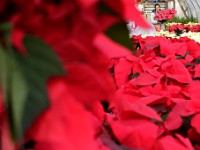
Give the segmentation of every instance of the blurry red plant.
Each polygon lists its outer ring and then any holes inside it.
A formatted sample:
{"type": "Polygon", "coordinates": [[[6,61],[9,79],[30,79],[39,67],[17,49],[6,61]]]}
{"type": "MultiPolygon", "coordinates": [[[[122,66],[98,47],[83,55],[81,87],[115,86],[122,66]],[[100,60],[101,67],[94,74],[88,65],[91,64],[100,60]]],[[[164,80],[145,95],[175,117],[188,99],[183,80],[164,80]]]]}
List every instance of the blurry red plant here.
{"type": "Polygon", "coordinates": [[[155,15],[154,19],[159,21],[163,21],[170,20],[176,15],[176,10],[174,9],[167,9],[159,11],[155,14],[155,15]]]}

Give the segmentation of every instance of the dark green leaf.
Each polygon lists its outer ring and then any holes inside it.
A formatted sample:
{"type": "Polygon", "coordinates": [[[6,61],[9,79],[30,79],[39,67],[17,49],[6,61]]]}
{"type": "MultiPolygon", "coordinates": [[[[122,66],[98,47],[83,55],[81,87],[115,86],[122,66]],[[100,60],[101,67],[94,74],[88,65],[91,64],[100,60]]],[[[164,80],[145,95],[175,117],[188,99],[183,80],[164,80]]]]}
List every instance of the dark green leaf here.
{"type": "Polygon", "coordinates": [[[164,122],[167,118],[168,114],[166,113],[167,114],[163,114],[161,117],[161,118],[164,122]]]}
{"type": "Polygon", "coordinates": [[[4,99],[4,103],[8,111],[8,114],[11,127],[13,137],[16,138],[21,138],[21,128],[22,112],[24,108],[24,104],[27,97],[27,92],[28,94],[26,83],[17,63],[12,55],[8,54],[8,51],[6,51],[2,48],[0,48],[0,61],[1,59],[0,66],[0,76],[1,84],[3,91],[4,99]]]}
{"type": "MultiPolygon", "coordinates": [[[[7,84],[6,84],[8,79],[6,78],[8,77],[7,72],[8,65],[7,62],[8,57],[5,52],[5,51],[1,46],[0,49],[0,76],[1,86],[3,90],[3,92],[5,92],[7,88],[7,84]]],[[[4,99],[6,99],[6,96],[8,96],[4,94],[4,99]]]]}
{"type": "Polygon", "coordinates": [[[16,59],[19,64],[22,71],[24,75],[26,82],[28,86],[28,95],[24,105],[23,114],[21,122],[21,124],[23,131],[27,129],[33,121],[44,109],[48,107],[48,98],[46,88],[46,83],[50,76],[62,75],[65,74],[65,73],[58,59],[55,55],[50,47],[39,39],[33,36],[29,35],[28,34],[25,38],[24,43],[25,47],[28,52],[28,56],[25,57],[20,54],[17,52],[14,53],[16,59]]]}
{"type": "Polygon", "coordinates": [[[0,24],[0,31],[3,33],[4,41],[2,41],[4,45],[5,43],[5,46],[8,46],[10,43],[10,34],[12,27],[13,26],[9,23],[2,23],[4,24],[0,24]]]}
{"type": "Polygon", "coordinates": [[[28,91],[28,86],[22,73],[17,62],[13,59],[9,61],[13,62],[12,67],[12,74],[10,77],[10,86],[8,90],[9,90],[9,104],[11,111],[10,115],[13,115],[10,117],[14,120],[11,120],[13,124],[12,126],[13,134],[14,138],[22,138],[22,122],[21,122],[23,118],[23,110],[25,106],[25,103],[27,99],[28,91]]]}
{"type": "Polygon", "coordinates": [[[65,73],[58,59],[55,55],[50,47],[37,38],[29,35],[25,37],[24,44],[28,54],[26,57],[13,50],[8,48],[4,49],[0,46],[0,81],[3,92],[5,108],[6,108],[9,119],[12,135],[15,140],[22,138],[23,133],[30,125],[33,121],[44,109],[48,107],[48,97],[46,89],[46,83],[50,76],[63,75],[65,73]]]}
{"type": "Polygon", "coordinates": [[[111,39],[117,43],[118,43],[129,49],[133,51],[133,43],[132,39],[129,39],[129,32],[126,26],[126,23],[122,22],[115,24],[112,26],[105,32],[107,36],[111,38],[111,39]]]}
{"type": "Polygon", "coordinates": [[[12,29],[12,25],[9,23],[2,23],[4,24],[0,24],[0,30],[4,32],[2,33],[10,33],[11,29],[12,29]]]}

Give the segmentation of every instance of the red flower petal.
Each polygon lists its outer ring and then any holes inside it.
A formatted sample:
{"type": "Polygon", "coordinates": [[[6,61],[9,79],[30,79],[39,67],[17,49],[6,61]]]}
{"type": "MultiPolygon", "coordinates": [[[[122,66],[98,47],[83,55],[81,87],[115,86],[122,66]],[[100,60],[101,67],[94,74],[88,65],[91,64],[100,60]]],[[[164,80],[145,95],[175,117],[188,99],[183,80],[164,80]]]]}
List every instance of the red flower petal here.
{"type": "Polygon", "coordinates": [[[200,122],[199,124],[200,118],[200,113],[196,114],[192,119],[191,122],[191,126],[195,128],[198,133],[200,134],[200,122]]]}
{"type": "Polygon", "coordinates": [[[142,98],[137,101],[139,102],[147,105],[162,104],[166,102],[166,97],[157,95],[149,95],[151,96],[142,97],[142,98]]]}
{"type": "Polygon", "coordinates": [[[189,139],[187,138],[185,138],[178,134],[176,134],[176,136],[182,144],[186,146],[188,149],[189,150],[193,150],[193,147],[189,139]]]}
{"type": "Polygon", "coordinates": [[[174,79],[179,82],[182,83],[189,83],[193,80],[192,79],[190,74],[186,68],[180,61],[176,60],[175,60],[173,61],[172,62],[172,66],[170,72],[167,72],[166,75],[168,77],[174,79]]]}
{"type": "Polygon", "coordinates": [[[6,121],[5,116],[2,117],[4,118],[0,118],[1,119],[0,122],[0,129],[1,137],[0,135],[1,145],[1,150],[15,150],[16,148],[16,146],[12,140],[11,131],[10,132],[10,127],[7,120],[6,121]]]}
{"type": "Polygon", "coordinates": [[[110,97],[111,93],[113,93],[115,88],[113,81],[111,77],[102,65],[102,69],[97,70],[97,68],[94,68],[87,64],[72,64],[66,66],[66,70],[68,70],[69,74],[65,77],[65,81],[69,88],[70,93],[76,97],[76,99],[85,104],[89,105],[98,100],[102,100],[107,99],[110,97]]]}
{"type": "Polygon", "coordinates": [[[188,132],[188,136],[190,139],[191,140],[199,143],[200,141],[200,134],[194,129],[196,128],[190,128],[188,132]]]}
{"type": "Polygon", "coordinates": [[[111,126],[111,128],[115,136],[119,141],[122,144],[131,148],[136,148],[149,150],[152,149],[153,146],[156,141],[156,140],[158,133],[158,127],[153,123],[147,120],[143,119],[134,119],[136,120],[122,121],[115,121],[109,122],[111,126]],[[146,132],[147,131],[149,132],[146,132]]]}
{"type": "Polygon", "coordinates": [[[130,55],[131,53],[128,49],[116,43],[107,37],[103,34],[99,34],[95,37],[94,41],[94,45],[109,58],[113,58],[124,57],[130,55]]]}
{"type": "Polygon", "coordinates": [[[100,0],[79,0],[77,1],[81,4],[79,5],[85,8],[87,8],[98,2],[100,0]]]}
{"type": "Polygon", "coordinates": [[[190,99],[195,100],[200,99],[200,92],[199,91],[200,81],[196,80],[194,80],[188,85],[187,90],[188,94],[189,92],[190,99]]]}
{"type": "Polygon", "coordinates": [[[192,145],[191,147],[191,143],[188,143],[190,144],[186,146],[185,144],[180,143],[180,142],[179,140],[174,138],[171,136],[166,136],[162,138],[157,141],[158,142],[157,149],[155,150],[167,150],[171,149],[176,150],[174,149],[180,150],[193,150],[193,148],[191,149],[192,145]]]}
{"type": "Polygon", "coordinates": [[[11,38],[13,46],[22,54],[26,54],[27,52],[23,44],[23,40],[24,36],[25,36],[23,32],[19,30],[13,30],[11,34],[11,38]]]}
{"type": "Polygon", "coordinates": [[[186,106],[186,109],[193,112],[200,112],[200,103],[199,99],[195,99],[197,100],[193,99],[189,101],[186,106]]]}
{"type": "Polygon", "coordinates": [[[99,143],[95,140],[95,136],[100,129],[100,124],[91,113],[88,112],[69,92],[68,88],[62,84],[63,80],[56,80],[59,82],[51,82],[49,88],[50,98],[52,102],[52,106],[48,109],[41,115],[39,117],[29,130],[27,133],[27,138],[33,139],[37,142],[35,147],[41,148],[45,148],[45,150],[52,149],[50,150],[63,149],[73,149],[94,150],[98,150],[99,143]],[[53,90],[57,88],[61,90],[53,90]]]}
{"type": "Polygon", "coordinates": [[[156,77],[153,76],[148,73],[140,73],[138,77],[131,80],[130,81],[131,84],[136,85],[143,86],[152,85],[160,82],[161,76],[160,78],[156,77]]]}
{"type": "Polygon", "coordinates": [[[128,81],[128,76],[131,74],[132,70],[132,66],[133,64],[129,61],[127,59],[121,58],[118,63],[115,67],[114,71],[115,75],[115,80],[118,87],[119,87],[128,81]]]}
{"type": "Polygon", "coordinates": [[[185,43],[181,43],[175,42],[177,43],[172,43],[172,41],[168,39],[164,39],[164,37],[160,42],[160,53],[163,54],[167,55],[176,54],[183,56],[186,54],[187,49],[187,45],[185,43]]]}
{"type": "Polygon", "coordinates": [[[180,115],[181,116],[189,116],[193,114],[193,111],[188,110],[186,106],[187,106],[187,105],[190,101],[183,99],[171,98],[171,102],[172,100],[175,104],[176,102],[176,104],[173,109],[172,111],[175,113],[180,115]]]}
{"type": "Polygon", "coordinates": [[[200,78],[200,64],[198,64],[196,65],[194,70],[195,70],[194,78],[200,78]]]}
{"type": "Polygon", "coordinates": [[[138,102],[139,103],[134,103],[132,104],[128,102],[124,102],[120,104],[123,105],[119,107],[121,107],[121,110],[120,110],[122,114],[126,114],[126,118],[127,117],[129,116],[130,118],[133,117],[134,119],[134,116],[138,116],[138,114],[145,117],[152,119],[154,119],[158,121],[162,121],[159,115],[150,107],[138,102]]]}
{"type": "Polygon", "coordinates": [[[200,55],[200,44],[196,42],[193,40],[188,40],[190,41],[186,42],[187,46],[187,49],[190,54],[191,55],[195,58],[199,57],[200,55]]]}
{"type": "Polygon", "coordinates": [[[179,114],[177,114],[177,112],[172,111],[172,113],[171,111],[167,117],[166,121],[164,123],[165,127],[169,130],[175,130],[179,128],[182,124],[183,122],[179,114]]]}

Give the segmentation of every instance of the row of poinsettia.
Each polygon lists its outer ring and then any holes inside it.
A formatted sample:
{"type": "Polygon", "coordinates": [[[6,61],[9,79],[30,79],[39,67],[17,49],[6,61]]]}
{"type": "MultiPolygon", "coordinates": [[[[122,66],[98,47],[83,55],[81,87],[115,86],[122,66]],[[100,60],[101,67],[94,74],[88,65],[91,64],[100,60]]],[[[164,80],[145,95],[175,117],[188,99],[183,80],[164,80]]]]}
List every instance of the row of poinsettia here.
{"type": "Polygon", "coordinates": [[[148,37],[144,39],[138,36],[133,39],[139,43],[141,48],[138,52],[140,53],[139,57],[132,55],[117,59],[113,59],[114,77],[116,84],[118,88],[117,92],[118,96],[122,99],[116,107],[117,108],[117,116],[110,123],[114,133],[119,141],[131,147],[135,147],[143,149],[162,150],[172,149],[187,150],[200,149],[200,128],[199,124],[200,116],[200,80],[199,82],[200,76],[200,44],[188,38],[174,39],[167,39],[164,37],[148,37]],[[146,141],[145,143],[140,141],[146,141]]]}
{"type": "MultiPolygon", "coordinates": [[[[186,37],[194,40],[199,43],[200,43],[200,32],[187,32],[181,33],[179,34],[175,32],[172,32],[161,30],[157,32],[156,31],[156,36],[163,36],[169,38],[175,38],[186,37]]],[[[144,35],[143,37],[145,37],[144,35]]]]}
{"type": "Polygon", "coordinates": [[[190,23],[186,24],[176,23],[169,23],[171,24],[167,24],[168,28],[168,30],[171,32],[175,32],[173,31],[179,30],[183,33],[184,32],[200,32],[200,23],[190,23]]]}

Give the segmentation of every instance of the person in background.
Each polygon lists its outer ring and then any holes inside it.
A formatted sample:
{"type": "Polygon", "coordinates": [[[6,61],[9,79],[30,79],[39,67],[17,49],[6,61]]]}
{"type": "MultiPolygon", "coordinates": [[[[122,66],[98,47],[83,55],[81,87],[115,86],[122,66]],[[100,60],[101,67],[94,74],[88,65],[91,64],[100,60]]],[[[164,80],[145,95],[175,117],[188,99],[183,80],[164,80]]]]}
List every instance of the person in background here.
{"type": "Polygon", "coordinates": [[[155,4],[155,9],[152,10],[152,14],[153,12],[154,14],[159,11],[161,10],[160,7],[160,5],[159,4],[155,4]]]}
{"type": "Polygon", "coordinates": [[[154,19],[155,14],[161,10],[160,7],[160,5],[159,4],[155,4],[155,9],[152,10],[150,21],[156,28],[160,28],[161,27],[161,23],[154,19]]]}

